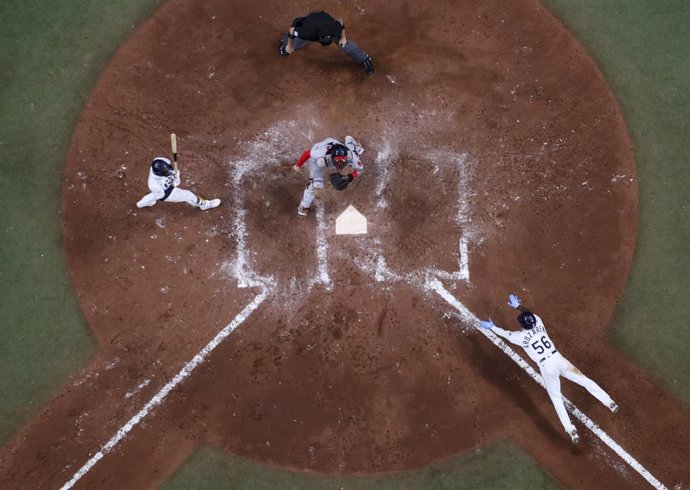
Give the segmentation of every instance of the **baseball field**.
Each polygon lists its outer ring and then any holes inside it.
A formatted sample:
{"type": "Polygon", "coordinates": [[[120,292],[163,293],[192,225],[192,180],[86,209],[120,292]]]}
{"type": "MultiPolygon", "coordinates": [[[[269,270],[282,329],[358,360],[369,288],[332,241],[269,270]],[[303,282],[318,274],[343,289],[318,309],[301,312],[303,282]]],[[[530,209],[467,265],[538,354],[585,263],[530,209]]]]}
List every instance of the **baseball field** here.
{"type": "Polygon", "coordinates": [[[690,8],[686,2],[533,0],[449,2],[329,2],[318,6],[345,20],[349,36],[372,55],[377,70],[371,78],[334,47],[310,46],[286,58],[278,56],[278,39],[294,18],[316,7],[309,3],[173,0],[69,0],[48,6],[37,0],[6,0],[0,7],[0,147],[2,151],[0,297],[0,488],[686,488],[690,486],[690,368],[689,291],[687,135],[690,117],[690,8]],[[489,317],[505,329],[519,326],[505,299],[515,292],[543,318],[561,353],[610,393],[622,409],[614,415],[581,388],[564,380],[562,390],[582,439],[576,446],[564,432],[531,364],[476,325],[489,317]],[[326,137],[342,138],[352,134],[364,147],[364,175],[344,191],[324,190],[306,218],[296,212],[308,176],[289,171],[302,152],[326,137]],[[152,157],[170,155],[171,132],[177,133],[182,187],[222,201],[220,208],[205,211],[169,202],[138,210],[152,157]],[[351,204],[368,219],[367,235],[335,235],[335,219],[351,204]]]}

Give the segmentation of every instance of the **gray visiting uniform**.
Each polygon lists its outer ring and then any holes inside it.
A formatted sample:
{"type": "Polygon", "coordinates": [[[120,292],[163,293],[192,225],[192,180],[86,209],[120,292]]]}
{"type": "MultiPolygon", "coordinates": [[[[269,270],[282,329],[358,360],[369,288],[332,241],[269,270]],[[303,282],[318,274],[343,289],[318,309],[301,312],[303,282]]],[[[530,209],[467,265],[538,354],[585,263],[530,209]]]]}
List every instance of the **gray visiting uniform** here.
{"type": "MultiPolygon", "coordinates": [[[[309,163],[310,177],[309,182],[304,192],[302,200],[300,204],[301,208],[309,208],[314,200],[316,190],[324,189],[324,177],[326,168],[338,169],[331,156],[327,154],[328,149],[335,144],[342,144],[334,138],[328,138],[312,146],[308,163],[309,163]]],[[[348,149],[348,158],[346,163],[343,168],[350,167],[355,175],[361,174],[363,170],[363,166],[360,160],[360,156],[363,152],[362,148],[351,136],[347,136],[345,145],[348,149]]]]}

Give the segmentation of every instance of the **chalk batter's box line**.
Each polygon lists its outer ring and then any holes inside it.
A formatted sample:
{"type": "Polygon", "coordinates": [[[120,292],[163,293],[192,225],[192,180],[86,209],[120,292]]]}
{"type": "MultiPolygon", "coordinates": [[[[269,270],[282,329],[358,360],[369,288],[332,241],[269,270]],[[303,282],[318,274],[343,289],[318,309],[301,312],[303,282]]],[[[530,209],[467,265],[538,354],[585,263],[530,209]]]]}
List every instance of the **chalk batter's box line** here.
{"type": "MultiPolygon", "coordinates": [[[[568,411],[649,483],[653,487],[660,490],[667,490],[667,487],[656,478],[607,434],[600,427],[564,396],[562,396],[568,411]]],[[[494,333],[484,329],[476,328],[487,338],[513,360],[517,364],[535,381],[545,389],[542,377],[519,355],[494,333]]],[[[479,319],[459,301],[436,279],[430,279],[427,284],[428,288],[432,289],[438,294],[450,305],[455,308],[468,323],[478,324],[479,319]]]]}

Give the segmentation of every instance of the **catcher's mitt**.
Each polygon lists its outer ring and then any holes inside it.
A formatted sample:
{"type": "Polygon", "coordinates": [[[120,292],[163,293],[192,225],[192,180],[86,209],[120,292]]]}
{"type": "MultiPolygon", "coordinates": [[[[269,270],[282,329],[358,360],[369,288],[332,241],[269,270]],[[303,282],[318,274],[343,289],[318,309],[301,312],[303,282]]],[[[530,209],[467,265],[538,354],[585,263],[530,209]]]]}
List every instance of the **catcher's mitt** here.
{"type": "Polygon", "coordinates": [[[346,189],[348,185],[353,179],[352,175],[343,175],[337,172],[332,173],[328,176],[334,189],[338,191],[342,191],[346,189]]]}

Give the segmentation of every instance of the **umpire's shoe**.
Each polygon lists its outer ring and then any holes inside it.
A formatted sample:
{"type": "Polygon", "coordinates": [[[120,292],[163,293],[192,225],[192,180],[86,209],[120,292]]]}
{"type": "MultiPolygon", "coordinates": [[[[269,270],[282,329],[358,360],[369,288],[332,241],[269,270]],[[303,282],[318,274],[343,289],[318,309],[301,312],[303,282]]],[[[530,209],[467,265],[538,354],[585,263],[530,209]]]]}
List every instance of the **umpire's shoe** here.
{"type": "Polygon", "coordinates": [[[371,76],[374,72],[374,67],[373,62],[370,57],[367,57],[364,61],[360,62],[365,71],[367,75],[371,76]]]}
{"type": "Polygon", "coordinates": [[[287,43],[287,35],[283,35],[280,40],[279,51],[280,56],[286,57],[290,54],[286,51],[287,43]]]}

